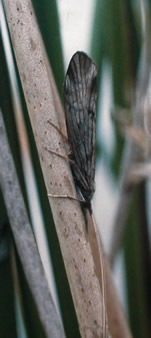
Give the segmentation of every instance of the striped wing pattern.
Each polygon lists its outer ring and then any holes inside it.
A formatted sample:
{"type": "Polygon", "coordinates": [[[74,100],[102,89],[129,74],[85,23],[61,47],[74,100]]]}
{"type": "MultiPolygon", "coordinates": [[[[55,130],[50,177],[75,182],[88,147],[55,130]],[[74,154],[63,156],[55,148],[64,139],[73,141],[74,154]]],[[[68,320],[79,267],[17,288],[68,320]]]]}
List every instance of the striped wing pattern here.
{"type": "Polygon", "coordinates": [[[67,72],[64,85],[64,102],[67,128],[69,143],[71,147],[71,157],[73,161],[72,168],[74,178],[76,185],[79,189],[85,201],[89,207],[95,188],[94,184],[96,149],[96,110],[97,88],[97,70],[96,66],[90,58],[84,52],[76,52],[71,59],[67,72]]]}

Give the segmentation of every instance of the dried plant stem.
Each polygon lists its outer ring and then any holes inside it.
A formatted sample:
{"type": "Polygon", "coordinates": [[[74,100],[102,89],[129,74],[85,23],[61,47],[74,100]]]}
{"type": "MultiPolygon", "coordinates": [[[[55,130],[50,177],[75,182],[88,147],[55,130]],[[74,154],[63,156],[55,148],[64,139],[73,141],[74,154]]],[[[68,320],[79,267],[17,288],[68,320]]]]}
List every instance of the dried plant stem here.
{"type": "Polygon", "coordinates": [[[104,317],[105,326],[106,334],[108,334],[108,330],[113,338],[130,338],[131,334],[127,324],[127,321],[122,308],[112,277],[111,269],[107,258],[104,252],[103,246],[100,237],[95,221],[94,217],[89,214],[87,215],[88,221],[88,237],[95,262],[95,266],[98,277],[101,287],[102,293],[104,297],[104,305],[106,309],[107,317],[104,317]]]}
{"type": "MultiPolygon", "coordinates": [[[[48,75],[48,66],[41,38],[35,18],[32,6],[31,1],[27,0],[3,0],[13,45],[28,109],[40,159],[46,186],[48,193],[56,195],[68,195],[77,197],[69,164],[66,160],[46,150],[50,148],[59,153],[66,155],[64,140],[54,127],[50,125],[49,120],[57,126],[58,124],[58,115],[62,115],[56,97],[54,100],[54,83],[50,71],[48,75]]],[[[89,243],[85,236],[85,224],[83,215],[78,201],[60,198],[49,198],[58,235],[66,269],[72,294],[79,323],[80,331],[82,337],[103,337],[102,332],[103,323],[102,322],[102,297],[100,285],[95,271],[95,267],[89,243]]]]}
{"type": "Polygon", "coordinates": [[[4,198],[12,231],[25,274],[35,300],[39,314],[46,336],[47,337],[64,337],[64,331],[58,315],[55,308],[50,292],[37,247],[31,228],[20,188],[12,157],[8,143],[1,112],[0,114],[0,183],[4,198]]]}

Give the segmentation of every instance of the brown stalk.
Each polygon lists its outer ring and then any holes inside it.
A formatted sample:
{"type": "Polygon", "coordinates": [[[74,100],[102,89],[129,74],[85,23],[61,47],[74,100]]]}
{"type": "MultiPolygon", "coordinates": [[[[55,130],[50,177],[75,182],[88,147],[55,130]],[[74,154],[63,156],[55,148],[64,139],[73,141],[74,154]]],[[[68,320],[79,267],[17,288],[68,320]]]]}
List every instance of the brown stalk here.
{"type": "Polygon", "coordinates": [[[106,334],[108,334],[108,329],[112,338],[128,338],[132,337],[130,331],[128,327],[126,318],[121,305],[120,300],[118,295],[112,278],[112,274],[110,266],[106,255],[105,255],[103,246],[100,237],[95,221],[94,217],[89,214],[87,215],[88,221],[88,240],[89,240],[92,252],[95,262],[96,271],[100,284],[102,292],[104,295],[104,305],[106,309],[107,317],[104,317],[106,334]],[[101,285],[103,281],[104,285],[101,285]]]}

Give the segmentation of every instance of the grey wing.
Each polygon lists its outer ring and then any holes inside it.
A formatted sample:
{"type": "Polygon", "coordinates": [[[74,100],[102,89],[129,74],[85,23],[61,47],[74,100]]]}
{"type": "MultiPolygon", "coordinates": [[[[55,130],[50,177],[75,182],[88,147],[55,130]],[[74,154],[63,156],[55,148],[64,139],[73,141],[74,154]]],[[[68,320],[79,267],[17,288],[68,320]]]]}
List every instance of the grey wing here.
{"type": "Polygon", "coordinates": [[[96,145],[96,110],[97,88],[97,71],[96,66],[90,58],[84,52],[78,52],[72,56],[66,75],[64,86],[64,99],[65,111],[68,135],[70,146],[71,144],[72,157],[75,163],[75,167],[73,164],[73,170],[75,179],[85,199],[91,200],[94,190],[95,162],[95,157],[96,153],[95,149],[96,145]]]}

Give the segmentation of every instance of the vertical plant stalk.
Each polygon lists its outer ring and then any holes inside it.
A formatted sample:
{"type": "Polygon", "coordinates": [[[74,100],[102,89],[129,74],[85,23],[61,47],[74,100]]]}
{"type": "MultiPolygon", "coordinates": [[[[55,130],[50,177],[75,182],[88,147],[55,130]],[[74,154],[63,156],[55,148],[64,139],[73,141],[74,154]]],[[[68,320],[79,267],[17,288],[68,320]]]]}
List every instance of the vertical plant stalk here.
{"type": "MultiPolygon", "coordinates": [[[[3,1],[19,71],[32,126],[38,150],[45,181],[47,192],[56,195],[68,195],[77,197],[70,168],[67,161],[47,151],[50,149],[65,155],[65,148],[64,141],[55,128],[48,123],[50,119],[54,124],[59,126],[58,121],[59,109],[52,84],[51,71],[48,75],[48,65],[45,56],[45,52],[32,7],[31,1],[27,0],[7,0],[3,1]],[[56,106],[58,110],[56,113],[56,106]]],[[[102,298],[100,286],[96,273],[90,246],[85,236],[85,225],[79,202],[68,199],[54,198],[50,198],[50,202],[52,211],[68,277],[82,337],[100,337],[102,333],[102,298]]]]}
{"type": "Polygon", "coordinates": [[[16,245],[28,283],[34,297],[44,330],[47,337],[64,337],[64,331],[58,315],[55,308],[50,292],[37,247],[31,228],[19,184],[8,142],[6,134],[1,112],[0,114],[0,184],[3,194],[12,231],[16,245]]]}
{"type": "Polygon", "coordinates": [[[131,338],[131,333],[128,327],[126,318],[117,293],[114,283],[112,279],[112,274],[110,266],[107,258],[104,252],[104,250],[97,227],[95,221],[94,217],[87,213],[88,225],[88,239],[90,243],[92,252],[95,262],[95,266],[99,281],[102,289],[103,285],[102,284],[103,281],[105,284],[104,296],[105,301],[105,305],[107,316],[108,317],[103,319],[108,323],[108,328],[106,327],[107,332],[107,328],[113,338],[131,338]]]}

